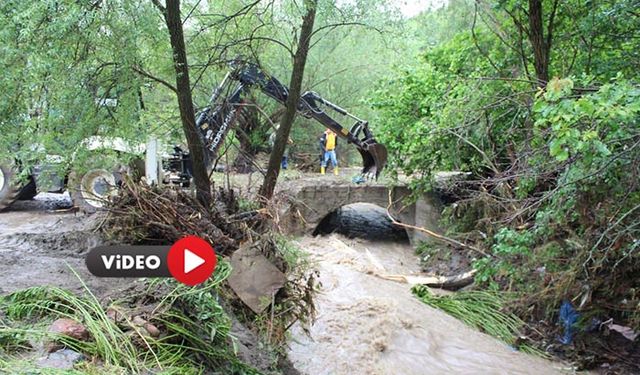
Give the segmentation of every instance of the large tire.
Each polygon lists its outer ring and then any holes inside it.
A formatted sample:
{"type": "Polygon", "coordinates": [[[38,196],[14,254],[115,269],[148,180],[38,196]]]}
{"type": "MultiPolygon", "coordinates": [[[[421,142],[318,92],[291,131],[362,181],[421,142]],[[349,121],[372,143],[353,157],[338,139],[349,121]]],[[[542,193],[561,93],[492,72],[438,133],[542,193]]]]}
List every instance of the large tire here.
{"type": "Polygon", "coordinates": [[[18,194],[18,200],[30,200],[32,199],[38,194],[35,179],[31,176],[28,183],[23,186],[20,190],[18,194]]]}
{"type": "Polygon", "coordinates": [[[85,213],[93,213],[104,208],[111,197],[117,193],[117,187],[120,177],[117,173],[103,169],[92,169],[88,171],[80,174],[73,172],[69,175],[69,180],[68,184],[70,194],[73,204],[85,213]]]}
{"type": "Polygon", "coordinates": [[[1,211],[7,208],[17,200],[20,193],[20,189],[16,182],[16,174],[14,169],[5,164],[0,164],[0,211],[1,211]]]}

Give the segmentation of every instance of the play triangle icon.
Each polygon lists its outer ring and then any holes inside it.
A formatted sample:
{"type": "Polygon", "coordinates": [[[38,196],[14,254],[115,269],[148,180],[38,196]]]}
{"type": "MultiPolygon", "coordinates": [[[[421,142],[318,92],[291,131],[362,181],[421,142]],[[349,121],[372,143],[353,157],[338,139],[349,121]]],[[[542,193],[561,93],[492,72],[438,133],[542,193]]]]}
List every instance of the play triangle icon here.
{"type": "Polygon", "coordinates": [[[194,253],[188,249],[184,249],[184,273],[186,274],[192,271],[200,266],[205,263],[205,260],[194,253]]]}

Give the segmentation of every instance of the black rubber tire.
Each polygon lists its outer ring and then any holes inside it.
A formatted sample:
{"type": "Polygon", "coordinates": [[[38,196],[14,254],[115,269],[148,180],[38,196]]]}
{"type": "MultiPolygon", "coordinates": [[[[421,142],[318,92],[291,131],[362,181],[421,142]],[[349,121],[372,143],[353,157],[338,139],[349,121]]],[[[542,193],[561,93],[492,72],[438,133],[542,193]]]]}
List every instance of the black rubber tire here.
{"type": "MultiPolygon", "coordinates": [[[[81,175],[74,172],[69,173],[68,188],[71,199],[74,206],[78,207],[79,210],[86,213],[95,213],[103,208],[93,203],[89,193],[83,193],[82,184],[83,177],[97,170],[90,170],[81,175]]],[[[118,176],[114,172],[101,169],[99,171],[110,173],[117,182],[118,176]]]]}
{"type": "Polygon", "coordinates": [[[13,204],[18,198],[20,192],[20,188],[15,183],[15,170],[6,164],[0,164],[0,173],[2,173],[0,180],[0,211],[4,210],[13,204]]]}
{"type": "Polygon", "coordinates": [[[38,193],[36,184],[35,180],[32,176],[30,177],[29,178],[29,182],[26,184],[19,190],[17,199],[20,200],[32,200],[38,193]]]}

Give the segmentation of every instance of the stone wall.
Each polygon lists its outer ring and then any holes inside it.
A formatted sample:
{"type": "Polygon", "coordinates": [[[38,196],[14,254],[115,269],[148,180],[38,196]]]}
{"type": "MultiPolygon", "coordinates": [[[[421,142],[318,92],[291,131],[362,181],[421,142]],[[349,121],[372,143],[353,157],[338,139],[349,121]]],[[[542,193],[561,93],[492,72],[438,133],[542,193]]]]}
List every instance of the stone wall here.
{"type": "MultiPolygon", "coordinates": [[[[296,235],[309,234],[313,232],[323,218],[337,209],[345,205],[362,202],[374,204],[383,208],[389,207],[390,197],[392,202],[390,210],[396,219],[404,223],[425,228],[435,232],[440,232],[438,225],[441,209],[441,204],[436,194],[425,194],[414,203],[406,205],[405,199],[412,193],[406,186],[396,186],[390,189],[386,185],[376,184],[356,185],[336,182],[302,186],[295,191],[289,192],[289,206],[283,208],[283,221],[289,233],[296,235]],[[391,189],[391,197],[389,193],[391,189]]],[[[421,241],[431,241],[429,237],[419,231],[407,230],[410,239],[413,245],[421,241]]]]}

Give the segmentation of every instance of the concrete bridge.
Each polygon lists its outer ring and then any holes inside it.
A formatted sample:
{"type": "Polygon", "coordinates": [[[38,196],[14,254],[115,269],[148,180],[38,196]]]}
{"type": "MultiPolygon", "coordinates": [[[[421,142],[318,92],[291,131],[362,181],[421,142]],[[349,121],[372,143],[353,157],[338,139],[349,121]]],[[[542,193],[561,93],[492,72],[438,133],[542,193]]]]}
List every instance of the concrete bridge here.
{"type": "MultiPolygon", "coordinates": [[[[326,216],[343,206],[356,203],[371,203],[385,209],[390,206],[390,211],[396,219],[403,223],[425,228],[435,232],[441,232],[438,226],[442,205],[436,193],[423,194],[413,203],[408,203],[411,192],[409,188],[403,185],[390,187],[383,184],[370,182],[359,185],[330,178],[324,178],[305,179],[303,184],[300,179],[290,186],[284,186],[281,192],[287,195],[289,203],[283,210],[282,220],[284,225],[292,235],[311,234],[326,216]]],[[[416,245],[421,241],[428,241],[432,239],[421,232],[407,229],[407,233],[412,244],[416,245]]]]}

